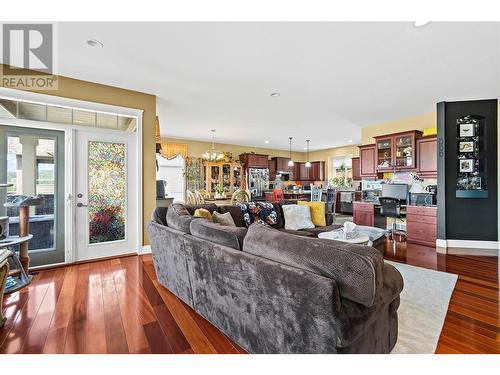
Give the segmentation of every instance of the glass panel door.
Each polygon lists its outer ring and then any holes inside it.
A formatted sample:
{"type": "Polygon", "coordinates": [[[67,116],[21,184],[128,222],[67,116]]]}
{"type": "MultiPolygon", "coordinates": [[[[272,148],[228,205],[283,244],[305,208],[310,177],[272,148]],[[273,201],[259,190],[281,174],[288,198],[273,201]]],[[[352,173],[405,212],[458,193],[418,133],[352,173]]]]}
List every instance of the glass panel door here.
{"type": "Polygon", "coordinates": [[[60,263],[65,261],[64,248],[64,133],[56,131],[8,126],[0,125],[0,183],[8,183],[13,185],[5,189],[0,189],[0,216],[9,216],[9,235],[19,235],[19,211],[18,204],[28,196],[43,195],[43,200],[41,205],[30,207],[29,231],[34,237],[28,244],[30,261],[30,266],[36,266],[60,263]],[[6,201],[9,207],[3,207],[6,201]]]}
{"type": "Polygon", "coordinates": [[[231,165],[229,164],[223,164],[222,167],[222,172],[223,170],[222,177],[222,182],[224,190],[227,193],[229,193],[231,188],[231,165]]]}
{"type": "Polygon", "coordinates": [[[220,183],[220,167],[216,165],[213,165],[209,168],[211,168],[211,173],[210,188],[210,192],[212,196],[215,192],[217,187],[220,183]]]}
{"type": "Polygon", "coordinates": [[[133,133],[126,133],[110,135],[77,130],[76,135],[76,167],[77,171],[75,193],[77,260],[84,260],[134,252],[138,250],[137,236],[139,223],[137,205],[137,183],[139,179],[137,168],[135,137],[133,133]]]}
{"type": "Polygon", "coordinates": [[[402,136],[398,136],[395,138],[396,156],[396,167],[400,168],[411,167],[413,166],[413,156],[414,152],[413,145],[413,137],[410,135],[404,135],[402,136]]]}
{"type": "Polygon", "coordinates": [[[233,189],[233,192],[239,189],[241,185],[241,182],[242,168],[238,166],[235,166],[234,169],[233,189]]]}
{"type": "Polygon", "coordinates": [[[393,165],[392,162],[392,138],[381,139],[377,140],[377,169],[391,169],[393,165]]]}

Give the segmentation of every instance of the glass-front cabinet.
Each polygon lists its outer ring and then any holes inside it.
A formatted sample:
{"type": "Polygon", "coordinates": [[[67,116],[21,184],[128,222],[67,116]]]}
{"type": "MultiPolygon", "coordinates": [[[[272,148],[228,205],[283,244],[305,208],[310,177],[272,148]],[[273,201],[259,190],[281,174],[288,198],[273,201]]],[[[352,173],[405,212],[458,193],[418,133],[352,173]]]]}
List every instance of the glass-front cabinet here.
{"type": "Polygon", "coordinates": [[[377,170],[393,170],[393,140],[392,136],[387,138],[383,138],[377,139],[376,143],[377,153],[377,170]]]}
{"type": "Polygon", "coordinates": [[[377,171],[383,172],[387,171],[406,170],[411,170],[416,168],[416,151],[416,139],[422,136],[422,132],[414,130],[414,131],[386,135],[379,137],[375,137],[377,149],[377,171]]]}
{"type": "Polygon", "coordinates": [[[236,161],[237,162],[204,162],[204,177],[206,190],[214,197],[215,193],[223,190],[227,197],[230,198],[235,191],[240,188],[242,181],[242,172],[243,168],[241,163],[236,161]]]}

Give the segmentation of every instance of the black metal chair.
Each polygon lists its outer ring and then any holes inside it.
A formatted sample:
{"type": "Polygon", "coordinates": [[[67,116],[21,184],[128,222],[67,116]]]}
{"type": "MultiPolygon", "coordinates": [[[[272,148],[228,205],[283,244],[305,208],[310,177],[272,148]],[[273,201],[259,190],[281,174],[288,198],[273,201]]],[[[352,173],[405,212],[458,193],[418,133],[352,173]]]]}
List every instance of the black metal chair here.
{"type": "MultiPolygon", "coordinates": [[[[380,215],[387,218],[392,218],[396,219],[405,217],[405,213],[402,213],[401,206],[401,202],[399,199],[390,197],[379,197],[379,202],[381,206],[380,209],[380,215]]],[[[396,220],[394,220],[392,227],[390,231],[390,238],[394,240],[394,233],[401,235],[406,239],[406,232],[397,230],[396,227],[396,220]]]]}
{"type": "Polygon", "coordinates": [[[336,201],[337,189],[333,188],[328,188],[326,194],[326,209],[327,225],[331,225],[335,223],[336,217],[336,201]]]}

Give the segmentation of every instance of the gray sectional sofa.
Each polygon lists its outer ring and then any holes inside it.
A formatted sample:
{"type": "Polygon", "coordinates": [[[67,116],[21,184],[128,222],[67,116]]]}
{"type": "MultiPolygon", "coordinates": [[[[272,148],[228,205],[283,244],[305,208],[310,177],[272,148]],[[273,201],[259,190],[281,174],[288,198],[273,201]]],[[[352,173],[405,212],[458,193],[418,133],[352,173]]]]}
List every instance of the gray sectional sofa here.
{"type": "Polygon", "coordinates": [[[282,211],[278,215],[278,223],[273,227],[256,222],[246,229],[238,207],[207,205],[195,206],[175,204],[167,208],[157,208],[148,229],[155,268],[159,282],[242,347],[251,353],[389,353],[396,343],[398,328],[397,310],[403,285],[402,277],[394,267],[384,263],[381,252],[369,246],[352,245],[330,240],[316,238],[318,231],[332,228],[310,230],[307,234],[284,230],[282,211]],[[237,226],[232,228],[191,216],[198,206],[222,213],[230,212],[237,226]]]}

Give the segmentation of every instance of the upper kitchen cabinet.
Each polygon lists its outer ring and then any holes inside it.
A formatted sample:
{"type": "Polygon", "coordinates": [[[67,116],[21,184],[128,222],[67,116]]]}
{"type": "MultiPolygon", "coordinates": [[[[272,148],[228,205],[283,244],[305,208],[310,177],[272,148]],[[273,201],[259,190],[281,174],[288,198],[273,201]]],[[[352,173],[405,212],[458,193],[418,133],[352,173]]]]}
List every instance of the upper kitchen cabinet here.
{"type": "Polygon", "coordinates": [[[433,177],[437,178],[437,136],[429,136],[417,139],[416,143],[417,157],[417,167],[419,175],[423,177],[433,177]]]}
{"type": "Polygon", "coordinates": [[[251,168],[266,168],[266,170],[269,166],[268,161],[268,155],[257,154],[253,153],[246,153],[240,155],[240,161],[244,163],[246,169],[251,168]]]}
{"type": "Polygon", "coordinates": [[[325,162],[321,161],[314,161],[316,162],[311,162],[311,165],[309,175],[311,181],[324,181],[325,179],[325,162]]]}
{"type": "Polygon", "coordinates": [[[311,181],[311,178],[310,173],[311,167],[307,168],[305,164],[306,163],[300,162],[299,165],[299,171],[300,181],[311,181]]]}
{"type": "Polygon", "coordinates": [[[422,133],[421,131],[414,130],[408,132],[391,134],[377,137],[375,137],[376,143],[376,168],[377,172],[381,172],[399,170],[416,170],[417,158],[416,143],[417,139],[421,137],[422,133]]]}
{"type": "Polygon", "coordinates": [[[293,173],[294,169],[294,167],[293,166],[289,166],[288,163],[290,159],[285,157],[274,157],[270,160],[274,161],[276,167],[275,168],[277,172],[284,172],[293,173]]]}
{"type": "Polygon", "coordinates": [[[376,145],[374,144],[359,146],[360,154],[360,177],[365,178],[374,178],[377,176],[376,163],[376,145]]]}

